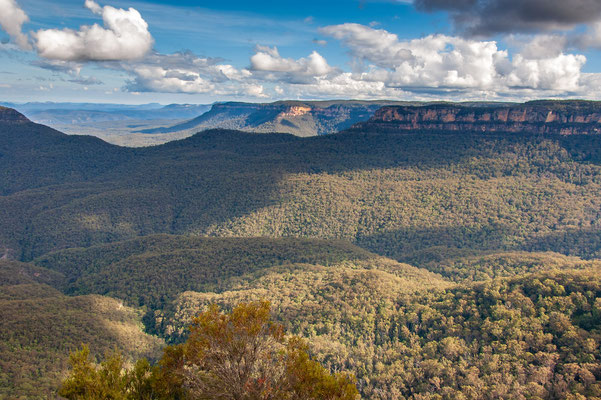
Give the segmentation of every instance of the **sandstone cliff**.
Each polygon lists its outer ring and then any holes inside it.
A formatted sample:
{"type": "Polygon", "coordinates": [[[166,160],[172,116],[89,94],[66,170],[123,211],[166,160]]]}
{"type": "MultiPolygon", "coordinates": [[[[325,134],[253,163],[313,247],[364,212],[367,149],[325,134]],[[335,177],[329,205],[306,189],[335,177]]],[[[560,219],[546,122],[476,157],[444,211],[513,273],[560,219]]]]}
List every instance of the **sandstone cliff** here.
{"type": "Polygon", "coordinates": [[[462,131],[469,132],[519,132],[539,134],[601,134],[601,102],[577,101],[536,101],[522,104],[478,107],[471,107],[455,104],[441,104],[418,106],[387,106],[380,109],[366,122],[356,124],[350,129],[357,130],[401,131],[408,130],[462,131]]]}

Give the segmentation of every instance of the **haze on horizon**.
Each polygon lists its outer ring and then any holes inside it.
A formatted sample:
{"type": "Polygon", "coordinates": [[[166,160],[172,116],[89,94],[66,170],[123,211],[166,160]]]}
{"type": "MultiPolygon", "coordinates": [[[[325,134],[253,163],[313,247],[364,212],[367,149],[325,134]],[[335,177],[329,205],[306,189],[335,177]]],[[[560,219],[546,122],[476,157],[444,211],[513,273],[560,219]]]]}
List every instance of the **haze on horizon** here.
{"type": "Polygon", "coordinates": [[[363,0],[306,1],[301,8],[296,2],[241,1],[219,2],[115,0],[100,2],[93,0],[0,0],[0,101],[56,101],[124,103],[205,103],[234,100],[260,102],[284,99],[325,99],[468,100],[521,101],[539,98],[576,98],[601,99],[601,2],[595,0],[363,0]]]}

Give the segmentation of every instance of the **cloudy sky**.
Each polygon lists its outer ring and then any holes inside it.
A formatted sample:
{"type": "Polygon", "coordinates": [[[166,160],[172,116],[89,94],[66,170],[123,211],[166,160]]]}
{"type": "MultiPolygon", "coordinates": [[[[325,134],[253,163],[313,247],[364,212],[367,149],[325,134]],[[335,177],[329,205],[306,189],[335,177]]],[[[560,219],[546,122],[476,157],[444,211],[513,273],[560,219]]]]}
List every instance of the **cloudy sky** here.
{"type": "Polygon", "coordinates": [[[0,0],[0,101],[61,101],[131,103],[208,103],[225,100],[268,101],[280,99],[313,99],[346,98],[373,99],[524,100],[539,98],[578,98],[601,99],[601,0],[329,0],[281,1],[121,0],[0,0]]]}

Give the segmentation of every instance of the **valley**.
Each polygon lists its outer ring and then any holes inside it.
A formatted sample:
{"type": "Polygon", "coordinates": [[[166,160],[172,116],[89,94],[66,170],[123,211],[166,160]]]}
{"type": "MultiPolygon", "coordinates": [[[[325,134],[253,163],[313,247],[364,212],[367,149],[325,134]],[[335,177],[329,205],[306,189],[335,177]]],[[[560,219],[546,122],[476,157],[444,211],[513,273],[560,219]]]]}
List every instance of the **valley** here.
{"type": "MultiPolygon", "coordinates": [[[[0,107],[0,298],[3,312],[1,359],[7,360],[0,376],[0,398],[52,398],[67,365],[68,353],[87,342],[96,358],[117,347],[129,361],[145,356],[157,361],[162,345],[184,342],[192,317],[212,303],[229,311],[242,301],[270,300],[274,317],[291,333],[308,339],[312,356],[330,370],[352,372],[364,399],[507,398],[593,398],[601,396],[600,312],[601,284],[601,135],[596,134],[601,105],[568,102],[548,104],[386,105],[334,133],[304,137],[282,132],[245,132],[221,127],[152,147],[120,147],[90,136],[69,135],[33,122],[13,109],[0,107]],[[525,106],[531,122],[490,117],[525,106]]],[[[307,117],[309,110],[295,107],[286,118],[307,117]]]]}

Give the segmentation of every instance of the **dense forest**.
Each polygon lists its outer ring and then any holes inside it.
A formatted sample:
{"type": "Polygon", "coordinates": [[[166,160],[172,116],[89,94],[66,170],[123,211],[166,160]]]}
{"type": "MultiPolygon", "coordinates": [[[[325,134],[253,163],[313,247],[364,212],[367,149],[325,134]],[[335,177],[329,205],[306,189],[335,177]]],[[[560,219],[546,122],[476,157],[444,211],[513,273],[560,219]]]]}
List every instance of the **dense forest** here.
{"type": "Polygon", "coordinates": [[[0,111],[0,358],[0,399],[55,397],[68,368],[69,352],[88,344],[91,362],[100,362],[106,353],[118,349],[126,364],[147,356],[151,365],[161,359],[160,347],[185,343],[195,316],[214,303],[229,311],[241,303],[264,299],[271,302],[271,315],[292,334],[308,339],[310,357],[331,371],[354,373],[360,395],[370,399],[601,399],[600,307],[601,289],[601,135],[562,136],[501,133],[351,131],[308,139],[284,134],[256,134],[222,130],[205,131],[187,139],[155,147],[133,149],[117,147],[89,137],[68,136],[44,126],[33,124],[7,108],[0,111]]]}
{"type": "Polygon", "coordinates": [[[416,132],[406,133],[351,132],[303,139],[283,134],[255,134],[227,131],[207,131],[187,139],[152,148],[128,149],[111,146],[96,139],[69,136],[29,123],[11,123],[2,134],[0,165],[0,243],[15,258],[26,262],[51,251],[117,241],[155,233],[188,234],[206,236],[280,237],[285,236],[347,240],[376,253],[405,261],[434,246],[449,249],[551,251],[584,257],[595,257],[601,249],[598,221],[601,198],[600,136],[577,135],[564,137],[511,134],[476,134],[416,132]]]}

